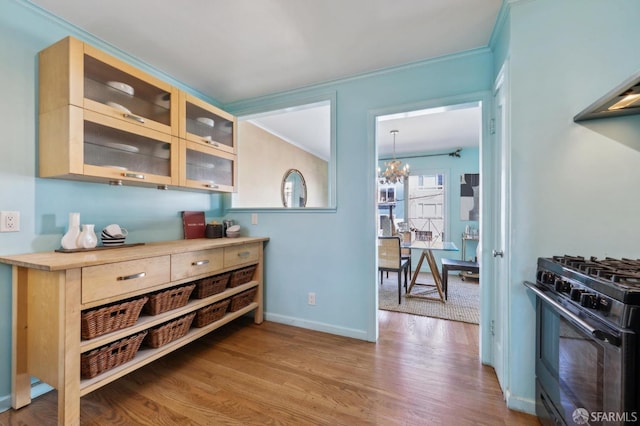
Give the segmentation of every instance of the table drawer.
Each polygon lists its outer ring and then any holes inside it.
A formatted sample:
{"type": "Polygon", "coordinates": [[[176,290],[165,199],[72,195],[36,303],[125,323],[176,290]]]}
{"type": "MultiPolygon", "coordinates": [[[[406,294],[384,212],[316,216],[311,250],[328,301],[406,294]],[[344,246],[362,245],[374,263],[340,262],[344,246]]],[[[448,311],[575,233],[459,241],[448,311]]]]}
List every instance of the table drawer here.
{"type": "Polygon", "coordinates": [[[171,279],[173,281],[199,275],[215,273],[223,268],[223,248],[213,249],[197,251],[186,253],[175,254],[171,256],[171,279]]]}
{"type": "Polygon", "coordinates": [[[227,268],[252,262],[258,261],[260,252],[260,244],[247,244],[245,245],[229,247],[224,248],[224,268],[227,268]]]}
{"type": "Polygon", "coordinates": [[[170,256],[166,255],[138,260],[120,262],[82,268],[82,304],[108,298],[115,297],[169,282],[170,278],[170,256]]]}

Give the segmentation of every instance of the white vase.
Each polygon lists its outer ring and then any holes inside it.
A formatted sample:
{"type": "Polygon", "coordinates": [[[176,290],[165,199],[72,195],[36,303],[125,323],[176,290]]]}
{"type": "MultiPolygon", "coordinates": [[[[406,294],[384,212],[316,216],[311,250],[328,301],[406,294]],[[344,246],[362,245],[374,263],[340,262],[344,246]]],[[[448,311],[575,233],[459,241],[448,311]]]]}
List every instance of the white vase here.
{"type": "Polygon", "coordinates": [[[83,248],[87,249],[96,247],[97,243],[97,238],[94,229],[94,224],[82,224],[82,230],[77,240],[77,248],[83,248]]]}
{"type": "Polygon", "coordinates": [[[77,239],[81,232],[80,227],[80,213],[69,213],[69,223],[67,233],[63,237],[61,241],[61,246],[65,249],[73,249],[77,248],[77,239]]]}

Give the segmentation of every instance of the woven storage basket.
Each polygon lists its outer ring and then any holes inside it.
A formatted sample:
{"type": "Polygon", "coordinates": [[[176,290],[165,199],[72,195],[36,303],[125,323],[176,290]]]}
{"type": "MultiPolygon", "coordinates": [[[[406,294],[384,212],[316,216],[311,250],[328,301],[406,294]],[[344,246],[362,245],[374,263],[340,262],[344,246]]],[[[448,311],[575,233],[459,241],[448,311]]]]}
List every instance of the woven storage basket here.
{"type": "Polygon", "coordinates": [[[196,314],[197,313],[193,312],[184,316],[183,316],[159,326],[148,330],[149,332],[145,340],[145,345],[153,348],[157,348],[186,335],[196,314]]]}
{"type": "Polygon", "coordinates": [[[120,340],[81,355],[81,377],[85,379],[92,378],[110,369],[120,365],[133,359],[147,333],[148,332],[144,331],[137,334],[120,340]]]}
{"type": "Polygon", "coordinates": [[[236,270],[231,272],[231,278],[229,283],[229,287],[236,287],[240,285],[244,284],[252,280],[256,269],[258,265],[253,265],[248,267],[236,270]]]}
{"type": "Polygon", "coordinates": [[[129,327],[135,324],[143,307],[148,300],[147,296],[136,299],[82,312],[81,315],[81,335],[83,339],[90,339],[110,332],[129,327]]]}
{"type": "Polygon", "coordinates": [[[217,294],[225,290],[229,281],[231,273],[226,273],[202,279],[196,282],[196,287],[194,292],[195,298],[201,299],[212,295],[217,294]]]}
{"type": "Polygon", "coordinates": [[[195,287],[195,284],[191,284],[186,286],[176,287],[149,295],[149,301],[145,304],[144,311],[150,315],[154,315],[178,308],[186,305],[191,294],[195,287]]]}
{"type": "Polygon", "coordinates": [[[223,318],[231,301],[230,299],[226,299],[221,301],[205,307],[196,311],[196,316],[193,323],[195,327],[203,327],[213,322],[223,318]]]}
{"type": "Polygon", "coordinates": [[[230,312],[234,312],[239,310],[247,306],[253,302],[257,292],[257,288],[253,288],[242,292],[236,295],[231,298],[231,303],[229,309],[230,312]]]}

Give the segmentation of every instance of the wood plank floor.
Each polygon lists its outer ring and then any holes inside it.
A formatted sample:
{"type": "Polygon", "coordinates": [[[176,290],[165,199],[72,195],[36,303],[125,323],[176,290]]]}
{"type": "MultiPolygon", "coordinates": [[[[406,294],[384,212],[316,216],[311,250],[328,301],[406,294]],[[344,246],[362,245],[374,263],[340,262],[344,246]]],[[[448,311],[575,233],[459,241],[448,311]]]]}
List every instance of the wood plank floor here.
{"type": "MultiPolygon", "coordinates": [[[[466,425],[539,425],[536,417],[507,410],[493,370],[480,363],[478,353],[478,326],[469,324],[383,311],[379,311],[380,339],[376,344],[268,322],[256,326],[246,317],[190,344],[184,348],[82,398],[81,403],[81,425],[466,425]]],[[[36,399],[27,407],[0,413],[0,425],[55,425],[57,393],[53,391],[36,399]]]]}

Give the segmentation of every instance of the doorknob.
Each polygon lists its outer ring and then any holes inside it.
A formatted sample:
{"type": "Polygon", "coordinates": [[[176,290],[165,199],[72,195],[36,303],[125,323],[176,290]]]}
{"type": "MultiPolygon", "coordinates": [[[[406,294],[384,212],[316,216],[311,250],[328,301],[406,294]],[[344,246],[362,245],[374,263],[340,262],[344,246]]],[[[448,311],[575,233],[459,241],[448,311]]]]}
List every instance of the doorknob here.
{"type": "Polygon", "coordinates": [[[503,257],[504,254],[502,250],[494,250],[492,251],[493,257],[499,257],[497,256],[503,257]]]}

